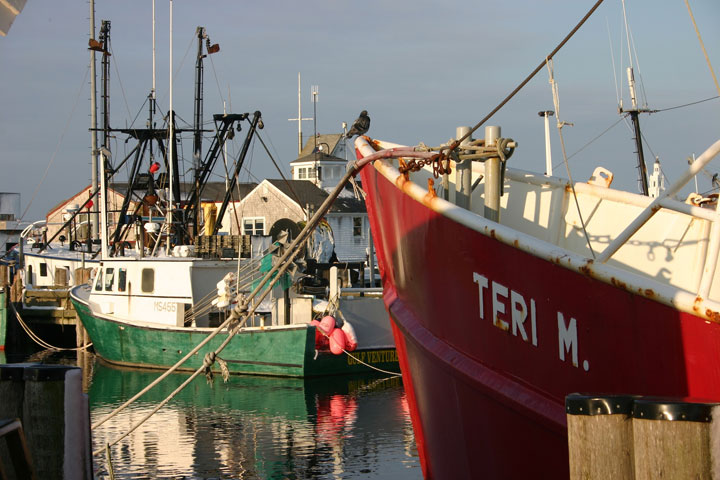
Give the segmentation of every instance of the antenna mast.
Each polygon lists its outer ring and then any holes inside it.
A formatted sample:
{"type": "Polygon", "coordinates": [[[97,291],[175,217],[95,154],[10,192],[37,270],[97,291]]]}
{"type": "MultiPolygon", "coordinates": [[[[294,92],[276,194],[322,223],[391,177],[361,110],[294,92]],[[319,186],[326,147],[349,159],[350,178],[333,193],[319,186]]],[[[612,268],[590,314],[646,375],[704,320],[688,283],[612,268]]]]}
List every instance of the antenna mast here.
{"type": "Polygon", "coordinates": [[[287,121],[298,121],[298,158],[302,151],[302,129],[301,122],[303,121],[312,120],[312,118],[303,118],[301,111],[301,75],[298,71],[298,118],[292,118],[287,121]]]}
{"type": "Polygon", "coordinates": [[[639,109],[637,103],[634,74],[632,64],[632,51],[630,47],[630,41],[629,30],[625,7],[625,0],[622,1],[623,9],[630,65],[627,69],[627,76],[632,108],[629,110],[624,110],[621,103],[619,107],[619,113],[626,112],[630,114],[634,129],[635,141],[638,156],[637,165],[639,173],[639,180],[642,194],[648,197],[649,193],[646,164],[644,158],[642,143],[642,139],[639,121],[639,113],[649,111],[646,109],[639,109]]]}

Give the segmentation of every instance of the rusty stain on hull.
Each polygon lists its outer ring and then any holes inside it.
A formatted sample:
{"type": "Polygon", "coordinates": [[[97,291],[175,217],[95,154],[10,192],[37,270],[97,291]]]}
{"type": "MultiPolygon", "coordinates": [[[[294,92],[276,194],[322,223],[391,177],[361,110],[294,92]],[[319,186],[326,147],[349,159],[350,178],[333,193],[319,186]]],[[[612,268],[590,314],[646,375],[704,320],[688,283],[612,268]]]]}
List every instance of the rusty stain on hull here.
{"type": "Polygon", "coordinates": [[[611,284],[617,287],[627,291],[628,290],[627,285],[626,283],[621,281],[614,277],[611,277],[610,280],[611,284]]]}

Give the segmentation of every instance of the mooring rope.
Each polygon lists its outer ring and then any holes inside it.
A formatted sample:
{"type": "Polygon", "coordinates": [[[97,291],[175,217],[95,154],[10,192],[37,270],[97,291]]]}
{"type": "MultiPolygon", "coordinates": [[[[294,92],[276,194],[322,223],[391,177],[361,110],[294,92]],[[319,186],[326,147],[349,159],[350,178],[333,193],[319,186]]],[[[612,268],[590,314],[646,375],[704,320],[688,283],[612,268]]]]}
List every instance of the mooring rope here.
{"type": "MultiPolygon", "coordinates": [[[[249,295],[243,297],[242,303],[233,308],[230,316],[181,359],[138,393],[90,427],[95,429],[118,414],[176,370],[220,332],[229,327],[227,338],[212,353],[211,361],[220,360],[219,355],[235,335],[245,324],[248,318],[255,313],[257,307],[271,291],[272,286],[280,280],[298,254],[302,251],[301,247],[322,219],[351,177],[353,177],[366,165],[380,159],[401,156],[426,158],[431,156],[431,152],[419,152],[411,147],[400,147],[380,151],[353,162],[337,186],[328,196],[299,234],[283,252],[271,269],[267,272],[249,295]],[[259,293],[261,297],[248,309],[248,305],[259,293]]],[[[103,453],[107,447],[113,446],[133,432],[201,373],[205,371],[209,378],[212,378],[211,366],[202,365],[180,386],[160,403],[153,410],[134,425],[125,433],[102,448],[93,452],[93,457],[103,453]]]]}
{"type": "MultiPolygon", "coordinates": [[[[352,358],[359,363],[379,372],[389,374],[395,376],[402,376],[402,373],[388,371],[381,369],[363,361],[351,353],[347,351],[343,347],[342,351],[348,356],[352,358]]],[[[345,317],[339,307],[335,310],[340,316],[343,322],[348,323],[345,317]]],[[[330,337],[320,328],[320,332],[324,335],[330,340],[330,337]]]]}
{"type": "MultiPolygon", "coordinates": [[[[194,371],[192,375],[150,412],[137,422],[126,432],[107,444],[108,447],[113,446],[133,432],[173,398],[201,373],[209,371],[215,360],[219,359],[219,355],[233,337],[245,324],[248,318],[255,313],[256,308],[270,292],[272,288],[281,278],[301,249],[296,244],[294,249],[288,249],[283,256],[285,261],[279,262],[264,276],[260,283],[249,296],[244,298],[243,303],[233,309],[231,316],[227,319],[187,355],[141,391],[91,427],[94,429],[115,416],[174,371],[222,330],[238,319],[238,312],[246,312],[237,324],[228,332],[228,336],[217,349],[206,355],[203,365],[194,371]],[[248,312],[247,307],[248,301],[256,296],[261,291],[259,299],[248,312]],[[262,290],[269,280],[270,282],[268,288],[262,290]],[[211,359],[208,365],[207,358],[211,359]],[[271,278],[276,271],[276,276],[271,278]]],[[[93,457],[103,453],[104,447],[93,452],[93,457]]]]}
{"type": "Polygon", "coordinates": [[[46,349],[57,351],[80,351],[85,350],[92,345],[92,342],[79,347],[71,348],[66,348],[54,346],[45,341],[32,331],[28,325],[23,321],[13,302],[9,302],[12,309],[19,324],[33,342],[46,349]]]}

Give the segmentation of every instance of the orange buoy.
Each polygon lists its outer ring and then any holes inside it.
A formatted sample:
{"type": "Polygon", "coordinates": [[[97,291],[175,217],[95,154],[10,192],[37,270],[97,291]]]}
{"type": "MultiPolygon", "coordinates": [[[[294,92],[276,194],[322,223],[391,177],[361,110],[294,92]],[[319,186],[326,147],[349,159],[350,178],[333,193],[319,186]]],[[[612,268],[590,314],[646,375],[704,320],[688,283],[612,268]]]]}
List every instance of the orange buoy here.
{"type": "Polygon", "coordinates": [[[346,349],[347,343],[346,337],[344,331],[336,328],[331,333],[329,342],[330,350],[333,354],[338,355],[342,353],[346,349]]]}
{"type": "Polygon", "coordinates": [[[328,337],[324,334],[322,330],[320,321],[314,319],[309,323],[316,327],[315,334],[315,348],[318,350],[325,350],[329,348],[329,341],[328,337]]]}

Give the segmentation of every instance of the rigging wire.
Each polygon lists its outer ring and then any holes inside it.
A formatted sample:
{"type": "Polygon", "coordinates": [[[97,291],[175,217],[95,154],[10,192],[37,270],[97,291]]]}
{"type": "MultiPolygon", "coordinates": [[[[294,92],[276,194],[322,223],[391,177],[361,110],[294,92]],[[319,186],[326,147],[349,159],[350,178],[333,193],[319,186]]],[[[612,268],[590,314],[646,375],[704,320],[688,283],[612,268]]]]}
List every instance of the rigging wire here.
{"type": "MultiPolygon", "coordinates": [[[[53,153],[43,174],[43,175],[35,189],[27,206],[18,220],[18,223],[22,221],[33,203],[36,197],[56,158],[60,147],[69,128],[73,116],[79,102],[79,99],[84,87],[81,87],[78,91],[70,114],[53,153]]],[[[88,64],[81,85],[86,83],[90,69],[88,64]]]]}
{"type": "MultiPolygon", "coordinates": [[[[625,119],[623,115],[621,117],[608,127],[601,133],[589,141],[573,153],[566,158],[569,160],[580,153],[589,146],[607,133],[625,119]]],[[[564,162],[564,160],[557,162],[554,166],[554,168],[561,166],[564,162]]]]}
{"type": "Polygon", "coordinates": [[[518,93],[542,68],[546,66],[548,60],[551,60],[556,53],[561,49],[598,8],[602,4],[603,0],[598,0],[595,4],[559,44],[547,55],[543,59],[535,69],[509,94],[489,113],[473,127],[467,131],[467,133],[447,147],[448,151],[453,150],[469,137],[518,93]]]}
{"type": "Polygon", "coordinates": [[[554,78],[553,65],[553,60],[547,59],[547,67],[553,96],[553,100],[555,111],[556,123],[561,144],[561,149],[571,189],[578,215],[584,235],[586,239],[588,247],[594,260],[595,254],[588,234],[575,189],[566,152],[564,138],[562,132],[562,128],[567,125],[572,126],[572,124],[561,120],[560,117],[558,86],[554,78]]]}
{"type": "Polygon", "coordinates": [[[663,112],[672,110],[686,107],[691,106],[720,98],[720,94],[715,96],[689,103],[667,108],[650,110],[648,113],[651,114],[663,112]]]}
{"type": "Polygon", "coordinates": [[[111,44],[110,46],[111,56],[113,56],[113,60],[112,63],[115,69],[117,80],[121,90],[123,100],[127,111],[128,117],[132,116],[127,99],[121,78],[118,66],[118,61],[113,50],[111,44]]]}
{"type": "Polygon", "coordinates": [[[620,92],[618,85],[617,74],[615,63],[614,52],[611,37],[611,33],[608,20],[606,17],[606,26],[608,33],[608,38],[609,42],[611,59],[611,63],[613,70],[613,79],[615,84],[616,94],[616,101],[619,106],[621,97],[620,92]]]}
{"type": "Polygon", "coordinates": [[[303,205],[299,197],[290,183],[283,173],[275,159],[267,147],[261,136],[258,134],[257,136],[260,141],[273,164],[280,175],[282,179],[288,187],[298,204],[299,205],[303,205]]]}
{"type": "Polygon", "coordinates": [[[212,55],[208,55],[209,61],[210,59],[211,68],[213,72],[213,76],[216,82],[217,87],[218,89],[218,93],[221,101],[225,103],[225,100],[223,96],[219,82],[218,76],[216,71],[212,55]]]}
{"type": "Polygon", "coordinates": [[[711,75],[713,78],[716,88],[720,95],[720,86],[709,58],[702,39],[689,3],[689,0],[685,0],[686,5],[692,22],[697,36],[702,50],[709,68],[711,75]]]}

